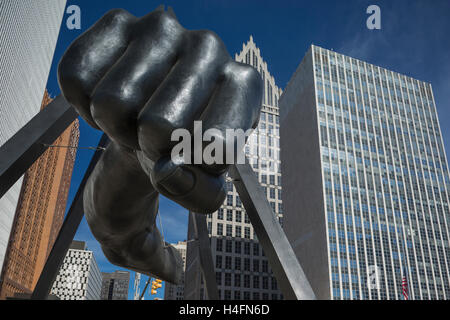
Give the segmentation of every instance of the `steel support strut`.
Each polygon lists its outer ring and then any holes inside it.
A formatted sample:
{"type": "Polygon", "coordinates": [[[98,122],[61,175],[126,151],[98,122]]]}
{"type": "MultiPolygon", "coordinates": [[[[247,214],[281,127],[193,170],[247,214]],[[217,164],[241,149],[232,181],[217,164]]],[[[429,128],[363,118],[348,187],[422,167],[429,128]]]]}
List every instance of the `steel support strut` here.
{"type": "Polygon", "coordinates": [[[190,212],[191,217],[193,220],[194,230],[195,230],[194,234],[195,238],[198,243],[199,259],[200,265],[203,275],[207,296],[209,300],[218,300],[219,298],[215,274],[215,271],[210,243],[209,233],[208,232],[206,220],[206,215],[190,212]]]}
{"type": "Polygon", "coordinates": [[[58,96],[34,117],[12,137],[0,147],[0,199],[10,188],[46,150],[50,144],[52,144],[77,117],[77,113],[65,99],[61,95],[58,96]]]}
{"type": "Polygon", "coordinates": [[[233,182],[242,202],[260,243],[268,260],[285,299],[294,300],[312,300],[316,299],[313,291],[294,252],[273,211],[250,165],[248,163],[233,165],[228,173],[232,177],[233,182]]]}
{"type": "Polygon", "coordinates": [[[109,141],[108,137],[104,133],[99,142],[97,151],[94,154],[86,171],[75,196],[54,244],[42,271],[31,298],[33,300],[43,300],[47,299],[54,281],[72,241],[84,215],[83,202],[83,194],[84,188],[90,175],[101,156],[102,152],[102,148],[105,148],[109,141]]]}
{"type": "MultiPolygon", "coordinates": [[[[285,299],[293,299],[304,300],[315,299],[314,293],[265,195],[250,165],[246,163],[231,166],[229,172],[262,247],[280,287],[285,299]]],[[[39,157],[56,138],[70,125],[77,116],[76,112],[62,96],[58,96],[45,108],[0,148],[0,197],[4,195],[9,189],[39,157]]],[[[96,151],[85,174],[51,251],[32,295],[32,299],[47,299],[52,286],[63,260],[84,215],[83,204],[83,193],[86,182],[99,159],[102,151],[109,141],[104,133],[96,151]]],[[[191,212],[196,230],[196,237],[199,242],[199,257],[209,299],[214,300],[218,299],[218,293],[208,231],[206,223],[206,216],[191,212]]]]}

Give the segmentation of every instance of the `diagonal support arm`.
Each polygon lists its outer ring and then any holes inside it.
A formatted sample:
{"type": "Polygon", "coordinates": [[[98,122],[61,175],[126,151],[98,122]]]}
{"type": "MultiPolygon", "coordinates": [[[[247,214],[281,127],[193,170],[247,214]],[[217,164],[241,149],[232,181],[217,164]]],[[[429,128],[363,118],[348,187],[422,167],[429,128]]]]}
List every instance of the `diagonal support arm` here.
{"type": "Polygon", "coordinates": [[[294,300],[316,300],[315,295],[291,246],[286,236],[277,220],[267,199],[250,165],[248,163],[233,165],[230,169],[229,174],[232,178],[235,186],[259,240],[269,261],[271,267],[280,287],[285,299],[294,300]]]}
{"type": "Polygon", "coordinates": [[[59,95],[46,107],[42,110],[12,137],[0,147],[0,199],[10,188],[44,152],[49,144],[53,143],[72,122],[77,118],[78,114],[64,98],[62,95],[59,95]]]}

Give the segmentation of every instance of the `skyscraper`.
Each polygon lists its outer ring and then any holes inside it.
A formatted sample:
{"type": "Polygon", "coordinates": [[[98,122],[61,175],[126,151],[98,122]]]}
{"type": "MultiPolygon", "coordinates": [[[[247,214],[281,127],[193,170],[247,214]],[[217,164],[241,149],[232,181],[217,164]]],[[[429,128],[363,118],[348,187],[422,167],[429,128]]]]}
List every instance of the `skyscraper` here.
{"type": "Polygon", "coordinates": [[[62,300],[99,300],[100,298],[102,286],[102,276],[95,259],[93,252],[87,249],[85,242],[79,241],[73,241],[67,253],[51,290],[51,294],[55,295],[62,300]]]}
{"type": "MultiPolygon", "coordinates": [[[[5,257],[3,269],[0,278],[0,298],[4,299],[17,293],[31,293],[34,289],[49,254],[52,248],[63,222],[66,206],[79,138],[79,127],[77,119],[54,141],[53,145],[62,147],[49,148],[39,158],[25,173],[13,224],[5,257]]],[[[52,101],[50,97],[46,91],[41,109],[52,101]]]]}
{"type": "Polygon", "coordinates": [[[112,273],[106,273],[102,272],[102,282],[101,297],[100,295],[101,300],[128,300],[128,292],[129,286],[130,272],[126,271],[116,271],[112,273]]]}
{"type": "MultiPolygon", "coordinates": [[[[227,197],[225,202],[218,211],[209,216],[207,220],[211,239],[212,253],[215,265],[216,277],[220,298],[225,300],[280,299],[281,296],[267,260],[259,243],[238,194],[231,181],[227,180],[227,197]]],[[[278,100],[282,92],[276,85],[273,77],[268,70],[267,63],[262,59],[260,51],[250,35],[250,40],[244,44],[241,52],[234,57],[236,61],[252,65],[261,75],[264,85],[264,93],[259,125],[249,138],[245,148],[245,152],[261,184],[274,211],[281,223],[282,215],[281,187],[279,136],[279,121],[278,100]]],[[[189,242],[187,252],[185,299],[205,299],[205,291],[203,287],[198,261],[195,257],[197,253],[194,242],[189,242]]],[[[191,237],[193,226],[190,218],[188,236],[191,237]]]]}
{"type": "Polygon", "coordinates": [[[450,299],[449,269],[450,259],[449,236],[449,172],[431,84],[316,46],[311,46],[280,99],[281,145],[284,198],[284,229],[317,296],[323,299],[407,299],[450,299]]]}
{"type": "MultiPolygon", "coordinates": [[[[179,285],[175,285],[167,282],[165,283],[164,300],[183,300],[184,298],[184,274],[183,276],[183,280],[181,284],[179,285]]],[[[173,244],[173,248],[177,249],[181,256],[183,261],[183,270],[185,270],[186,262],[186,241],[179,241],[177,244],[173,244]]]]}
{"type": "MultiPolygon", "coordinates": [[[[45,0],[41,1],[27,0],[20,1],[10,0],[2,0],[0,14],[0,37],[1,41],[0,54],[0,145],[2,145],[9,139],[39,111],[50,68],[64,10],[66,0],[45,0]]],[[[0,200],[0,273],[2,267],[18,199],[22,180],[20,179],[0,200]]]]}

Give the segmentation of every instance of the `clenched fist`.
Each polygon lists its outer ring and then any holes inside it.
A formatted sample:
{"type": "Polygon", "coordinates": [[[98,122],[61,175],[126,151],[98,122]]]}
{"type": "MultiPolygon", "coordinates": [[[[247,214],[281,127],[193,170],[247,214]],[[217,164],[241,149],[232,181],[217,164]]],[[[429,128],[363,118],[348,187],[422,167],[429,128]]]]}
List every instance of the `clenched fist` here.
{"type": "Polygon", "coordinates": [[[161,7],[141,18],[137,18],[123,10],[112,10],[71,44],[59,64],[58,79],[63,95],[92,127],[104,131],[112,140],[90,177],[84,193],[85,216],[92,231],[101,244],[105,254],[112,263],[176,283],[181,277],[181,261],[174,248],[164,243],[155,225],[158,208],[158,193],[162,194],[191,211],[202,213],[213,213],[223,202],[225,197],[224,178],[228,166],[225,162],[192,164],[181,157],[173,159],[170,152],[177,142],[171,140],[175,129],[185,129],[193,133],[194,121],[201,121],[203,131],[215,128],[212,140],[223,146],[238,148],[235,137],[226,135],[226,129],[240,129],[246,131],[257,126],[261,107],[262,81],[256,69],[233,61],[219,37],[211,31],[183,29],[172,12],[161,7]]]}

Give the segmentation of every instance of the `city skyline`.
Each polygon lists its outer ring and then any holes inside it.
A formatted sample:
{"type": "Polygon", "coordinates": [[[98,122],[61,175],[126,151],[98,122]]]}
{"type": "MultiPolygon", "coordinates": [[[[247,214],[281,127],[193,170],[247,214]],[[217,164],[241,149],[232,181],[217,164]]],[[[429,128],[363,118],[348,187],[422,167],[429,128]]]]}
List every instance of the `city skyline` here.
{"type": "MultiPolygon", "coordinates": [[[[332,36],[327,36],[323,30],[309,18],[305,17],[310,10],[314,13],[313,17],[323,14],[321,21],[327,21],[331,24],[337,23],[337,19],[328,19],[336,5],[329,2],[322,2],[320,10],[314,4],[309,7],[298,6],[290,2],[286,2],[284,10],[271,7],[265,3],[266,8],[257,7],[261,12],[260,21],[250,18],[254,3],[240,5],[232,4],[225,6],[218,4],[212,4],[206,8],[202,8],[201,13],[209,13],[203,17],[193,14],[192,11],[202,5],[194,2],[191,9],[177,2],[169,2],[168,4],[173,6],[177,15],[186,27],[211,28],[223,38],[230,52],[236,52],[237,44],[247,38],[252,33],[264,53],[272,72],[284,87],[299,61],[303,56],[310,44],[319,41],[329,44],[324,46],[328,48],[338,48],[340,41],[341,47],[346,46],[344,53],[354,52],[354,55],[365,60],[369,60],[375,64],[387,66],[391,64],[396,65],[390,69],[408,72],[414,72],[415,68],[411,68],[403,60],[400,64],[398,58],[385,57],[375,54],[377,45],[386,46],[384,37],[380,36],[381,32],[370,34],[364,29],[366,16],[365,11],[369,2],[360,1],[353,3],[354,9],[349,5],[339,11],[345,10],[361,24],[356,29],[356,34],[362,34],[347,41],[342,40],[337,41],[331,40],[332,36]],[[302,35],[305,37],[299,45],[299,38],[293,42],[286,41],[288,37],[292,37],[298,28],[307,23],[312,25],[308,30],[320,30],[310,33],[302,31],[298,38],[302,35]],[[245,25],[230,26],[230,22],[225,18],[237,9],[238,18],[244,19],[249,18],[245,25]],[[269,26],[262,26],[264,20],[269,21],[273,14],[276,18],[273,22],[273,35],[268,31],[269,26]],[[295,12],[290,15],[288,8],[304,11],[298,12],[295,21],[292,17],[295,12]],[[280,27],[276,24],[287,24],[285,35],[281,34],[280,27]],[[283,48],[281,40],[284,40],[284,45],[290,45],[293,50],[278,50],[283,48]],[[212,14],[212,9],[221,9],[220,13],[212,14]],[[351,45],[352,40],[359,37],[362,45],[358,41],[351,45]],[[255,30],[251,30],[255,24],[259,27],[255,30]],[[372,41],[367,39],[373,36],[372,41]],[[355,50],[360,47],[360,51],[355,50]],[[323,38],[319,37],[322,33],[323,38]]],[[[112,1],[107,4],[88,4],[88,2],[76,1],[83,11],[82,30],[78,31],[70,31],[63,28],[54,61],[48,86],[53,94],[57,94],[59,90],[56,85],[55,68],[63,49],[78,34],[84,30],[90,25],[89,21],[95,21],[112,6],[123,7],[138,15],[143,15],[155,8],[158,4],[154,3],[145,5],[133,3],[126,4],[112,1]]],[[[184,221],[187,227],[187,211],[162,198],[161,203],[163,223],[166,233],[166,240],[173,242],[186,239],[181,229],[167,231],[174,228],[175,222],[184,221]]],[[[89,128],[82,122],[81,127],[82,134],[80,146],[95,145],[99,133],[89,128]]],[[[77,159],[77,168],[78,176],[74,177],[72,189],[76,190],[76,186],[90,157],[89,152],[83,151],[77,159]]],[[[401,12],[400,8],[390,4],[390,9],[385,9],[388,5],[385,1],[381,6],[383,17],[385,13],[392,18],[393,12],[401,12]]],[[[77,235],[86,236],[87,241],[94,241],[84,221],[77,235]]],[[[423,77],[417,76],[418,79],[433,78],[430,74],[424,71],[425,67],[418,63],[417,70],[423,73],[423,77]]],[[[408,50],[408,45],[403,41],[403,50],[394,51],[398,55],[406,55],[413,50],[408,50]]],[[[100,255],[106,269],[113,269],[116,267],[107,263],[100,255]]],[[[421,19],[416,19],[418,31],[424,24],[421,19]]],[[[419,15],[419,8],[413,6],[411,14],[419,15]]],[[[382,24],[385,29],[393,35],[389,25],[382,24]]],[[[94,243],[92,247],[98,251],[99,247],[94,243]]],[[[423,46],[418,52],[424,53],[423,46]]],[[[428,14],[423,9],[420,14],[428,14]]],[[[435,19],[435,23],[441,23],[439,19],[435,19]]],[[[415,26],[413,24],[407,26],[410,28],[415,26]]],[[[448,135],[448,133],[443,132],[443,136],[448,135]]],[[[69,1],[68,5],[76,2],[69,1]]],[[[388,22],[393,20],[383,19],[388,22]]],[[[420,61],[417,57],[414,61],[420,61]]],[[[439,58],[433,61],[441,61],[439,58]]],[[[440,96],[445,97],[444,92],[440,96]]],[[[400,22],[396,21],[397,27],[400,22]]],[[[346,36],[351,33],[347,31],[346,36]]],[[[441,6],[446,5],[441,2],[441,6]]]]}

